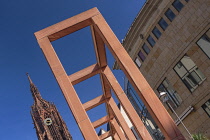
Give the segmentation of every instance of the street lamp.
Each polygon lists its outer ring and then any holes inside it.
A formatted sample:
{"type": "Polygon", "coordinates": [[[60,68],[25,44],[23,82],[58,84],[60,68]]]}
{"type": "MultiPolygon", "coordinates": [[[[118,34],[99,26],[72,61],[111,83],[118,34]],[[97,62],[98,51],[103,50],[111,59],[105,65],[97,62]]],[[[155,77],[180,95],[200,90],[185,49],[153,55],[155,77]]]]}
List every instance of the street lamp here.
{"type": "Polygon", "coordinates": [[[182,121],[175,111],[172,107],[168,101],[169,99],[167,93],[168,92],[160,92],[159,98],[162,102],[167,103],[167,104],[169,107],[173,112],[176,116],[187,132],[190,136],[191,139],[194,140],[191,134],[182,121]]]}

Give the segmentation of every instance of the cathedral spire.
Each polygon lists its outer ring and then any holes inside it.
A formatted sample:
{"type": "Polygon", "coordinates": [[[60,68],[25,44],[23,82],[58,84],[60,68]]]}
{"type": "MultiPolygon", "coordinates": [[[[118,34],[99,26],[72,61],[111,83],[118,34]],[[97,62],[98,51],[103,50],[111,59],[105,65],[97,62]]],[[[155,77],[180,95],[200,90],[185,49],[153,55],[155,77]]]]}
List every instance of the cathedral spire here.
{"type": "Polygon", "coordinates": [[[28,73],[26,73],[27,76],[30,84],[34,84],[33,83],[28,73]]]}
{"type": "Polygon", "coordinates": [[[59,113],[54,104],[47,101],[42,98],[40,93],[37,88],[32,81],[28,73],[25,74],[27,75],[30,85],[30,90],[35,101],[31,108],[31,114],[34,124],[34,128],[35,126],[37,136],[39,140],[72,140],[71,134],[70,134],[66,125],[59,113]]]}
{"type": "Polygon", "coordinates": [[[34,99],[35,102],[39,101],[37,100],[42,100],[42,98],[37,88],[32,81],[28,73],[25,74],[27,75],[30,85],[30,90],[34,99]]]}

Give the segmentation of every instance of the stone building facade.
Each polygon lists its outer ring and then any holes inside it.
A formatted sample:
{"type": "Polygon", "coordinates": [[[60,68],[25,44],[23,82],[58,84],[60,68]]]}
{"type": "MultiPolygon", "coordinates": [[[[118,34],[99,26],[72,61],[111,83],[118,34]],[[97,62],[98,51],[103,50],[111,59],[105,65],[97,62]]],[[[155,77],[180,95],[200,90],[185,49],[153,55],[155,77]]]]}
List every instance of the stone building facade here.
{"type": "MultiPolygon", "coordinates": [[[[160,92],[167,92],[167,101],[164,105],[186,138],[190,136],[189,135],[177,118],[173,112],[173,108],[181,119],[191,134],[194,134],[200,132],[210,138],[210,0],[147,0],[145,4],[135,19],[122,43],[124,47],[136,64],[139,69],[145,77],[150,85],[158,96],[160,92]]],[[[114,63],[114,69],[118,69],[118,64],[114,63]]]]}

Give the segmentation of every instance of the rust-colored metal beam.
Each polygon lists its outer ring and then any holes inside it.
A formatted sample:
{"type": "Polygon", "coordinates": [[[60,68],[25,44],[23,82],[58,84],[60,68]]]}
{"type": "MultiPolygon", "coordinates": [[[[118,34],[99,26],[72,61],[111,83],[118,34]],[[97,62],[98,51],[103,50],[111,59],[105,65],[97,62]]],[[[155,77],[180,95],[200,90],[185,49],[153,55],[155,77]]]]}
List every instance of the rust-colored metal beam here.
{"type": "Polygon", "coordinates": [[[104,95],[101,95],[83,104],[84,109],[87,111],[101,104],[106,102],[106,97],[105,99],[104,95]]]}
{"type": "Polygon", "coordinates": [[[181,140],[185,139],[181,133],[168,113],[148,83],[134,63],[133,61],[128,54],[110,28],[104,19],[101,15],[97,15],[97,16],[92,17],[93,22],[96,30],[107,46],[120,66],[120,67],[140,97],[150,113],[161,130],[166,138],[167,139],[172,140],[174,139],[181,140]]]}
{"type": "MultiPolygon", "coordinates": [[[[139,136],[143,139],[152,140],[152,138],[144,125],[140,119],[140,118],[134,109],[123,90],[117,81],[117,80],[113,74],[108,66],[104,68],[103,73],[105,76],[110,85],[117,97],[120,103],[123,107],[127,115],[132,123],[136,129],[139,136]]],[[[111,98],[110,101],[111,103],[111,98]]]]}
{"type": "Polygon", "coordinates": [[[111,97],[108,103],[114,113],[114,114],[116,117],[116,118],[118,121],[121,127],[124,131],[124,132],[130,140],[134,140],[135,138],[135,137],[128,125],[121,113],[119,109],[114,101],[112,97],[111,97]]]}
{"type": "MultiPolygon", "coordinates": [[[[95,51],[97,60],[98,63],[101,68],[107,66],[107,61],[106,54],[105,45],[103,41],[98,33],[99,32],[96,32],[93,26],[94,25],[89,26],[91,27],[91,31],[94,44],[95,51]]],[[[103,76],[103,75],[100,74],[100,77],[101,81],[103,88],[102,86],[105,96],[107,97],[111,97],[111,90],[109,86],[106,82],[103,76]]]]}
{"type": "Polygon", "coordinates": [[[102,125],[110,121],[112,118],[109,118],[109,116],[105,116],[96,121],[92,123],[95,129],[96,128],[97,128],[102,125]]]}
{"type": "MultiPolygon", "coordinates": [[[[93,25],[89,26],[91,27],[91,31],[94,45],[95,55],[96,53],[97,63],[98,63],[100,67],[104,67],[107,66],[107,61],[106,54],[105,45],[103,41],[99,35],[95,30],[93,25]]],[[[101,74],[100,73],[100,78],[103,92],[105,97],[108,98],[112,96],[111,93],[111,89],[109,85],[106,81],[105,77],[101,74]]],[[[112,111],[108,105],[107,104],[106,102],[106,111],[110,117],[111,118],[113,116],[112,111]]],[[[114,132],[114,131],[111,125],[110,130],[113,134],[114,132]]]]}
{"type": "Polygon", "coordinates": [[[69,80],[70,79],[72,84],[74,85],[83,81],[95,75],[100,73],[101,69],[98,65],[99,64],[94,64],[90,66],[75,73],[69,76],[69,80]]]}
{"type": "Polygon", "coordinates": [[[111,136],[112,136],[112,132],[110,131],[107,132],[99,136],[100,140],[103,140],[111,136]]]}
{"type": "Polygon", "coordinates": [[[120,139],[117,133],[114,133],[113,136],[114,140],[120,140],[120,139]]]}
{"type": "Polygon", "coordinates": [[[93,24],[91,20],[91,17],[94,17],[96,15],[100,14],[100,13],[97,8],[93,8],[87,11],[77,15],[65,20],[53,25],[46,28],[35,33],[37,40],[41,39],[45,37],[48,37],[50,41],[53,41],[65,36],[74,32],[90,25],[93,24]]]}
{"type": "Polygon", "coordinates": [[[38,41],[39,44],[42,49],[43,53],[44,53],[49,64],[61,89],[66,100],[69,106],[70,107],[76,121],[85,139],[89,140],[91,136],[94,139],[99,140],[99,139],[89,118],[83,107],[81,102],[68,77],[64,69],[55,52],[51,44],[49,39],[46,37],[39,40],[38,41]]]}
{"type": "MultiPolygon", "coordinates": [[[[97,135],[91,122],[86,112],[86,110],[90,109],[104,102],[105,101],[109,119],[115,116],[118,120],[118,123],[114,118],[111,122],[111,129],[115,128],[110,131],[115,139],[126,139],[126,135],[129,140],[134,140],[132,131],[123,123],[125,122],[113,102],[113,100],[108,100],[111,96],[111,88],[115,92],[125,111],[141,137],[145,140],[150,140],[151,138],[140,120],[137,116],[135,112],[123,91],[117,82],[111,71],[107,66],[105,46],[106,45],[116,60],[140,97],[163,133],[167,140],[183,140],[185,139],[155,94],[136,66],[114,34],[96,7],[85,12],[46,28],[40,31],[35,33],[36,38],[60,87],[71,111],[83,135],[85,140],[97,140],[101,139],[97,135]],[[72,75],[68,76],[65,71],[60,61],[51,44],[51,42],[83,28],[91,25],[91,28],[94,44],[97,60],[97,64],[91,66],[72,75]],[[99,73],[100,74],[101,84],[102,84],[104,100],[101,100],[102,96],[82,105],[82,104],[73,86],[74,85],[99,73]],[[121,131],[120,125],[124,132],[121,131]]],[[[94,123],[94,125],[100,122],[100,121],[94,123]]]]}
{"type": "MultiPolygon", "coordinates": [[[[112,120],[111,121],[111,125],[113,126],[117,133],[120,139],[121,140],[126,140],[127,139],[125,135],[124,135],[122,130],[121,130],[119,125],[115,119],[114,119],[112,120]]],[[[128,140],[132,140],[134,139],[130,139],[128,140]]]]}
{"type": "Polygon", "coordinates": [[[95,52],[96,52],[97,62],[99,63],[100,67],[103,67],[107,65],[107,61],[106,54],[105,45],[103,41],[98,33],[99,32],[96,32],[93,26],[94,25],[89,26],[91,27],[91,31],[94,44],[95,52]]]}

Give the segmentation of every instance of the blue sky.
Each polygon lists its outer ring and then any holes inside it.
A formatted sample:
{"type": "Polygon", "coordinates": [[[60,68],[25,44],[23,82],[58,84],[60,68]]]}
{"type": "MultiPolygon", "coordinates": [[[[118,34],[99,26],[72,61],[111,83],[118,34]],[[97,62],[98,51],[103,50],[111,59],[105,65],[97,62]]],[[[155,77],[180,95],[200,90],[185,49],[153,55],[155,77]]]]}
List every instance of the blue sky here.
{"type": "MultiPolygon", "coordinates": [[[[47,100],[55,103],[60,113],[65,121],[74,140],[82,140],[83,138],[67,105],[50,69],[38,44],[33,34],[35,32],[92,8],[97,7],[104,17],[120,41],[123,39],[131,24],[141,8],[145,1],[146,0],[126,0],[122,1],[118,0],[62,0],[58,1],[54,0],[20,0],[16,1],[12,0],[1,0],[0,5],[0,86],[0,140],[35,140],[37,139],[30,114],[30,106],[34,103],[29,88],[29,84],[25,73],[28,72],[41,93],[42,97],[47,100]]],[[[68,74],[71,74],[88,66],[96,63],[90,31],[89,27],[53,42],[53,45],[68,74]]],[[[94,76],[94,77],[75,86],[75,88],[80,98],[83,103],[103,93],[99,84],[99,76],[94,76]]],[[[88,112],[92,122],[106,114],[98,113],[98,110],[103,110],[104,106],[99,107],[88,112]]],[[[114,71],[120,83],[123,84],[123,79],[124,75],[119,71],[114,71]]],[[[109,67],[113,65],[114,60],[108,52],[109,67]]]]}

